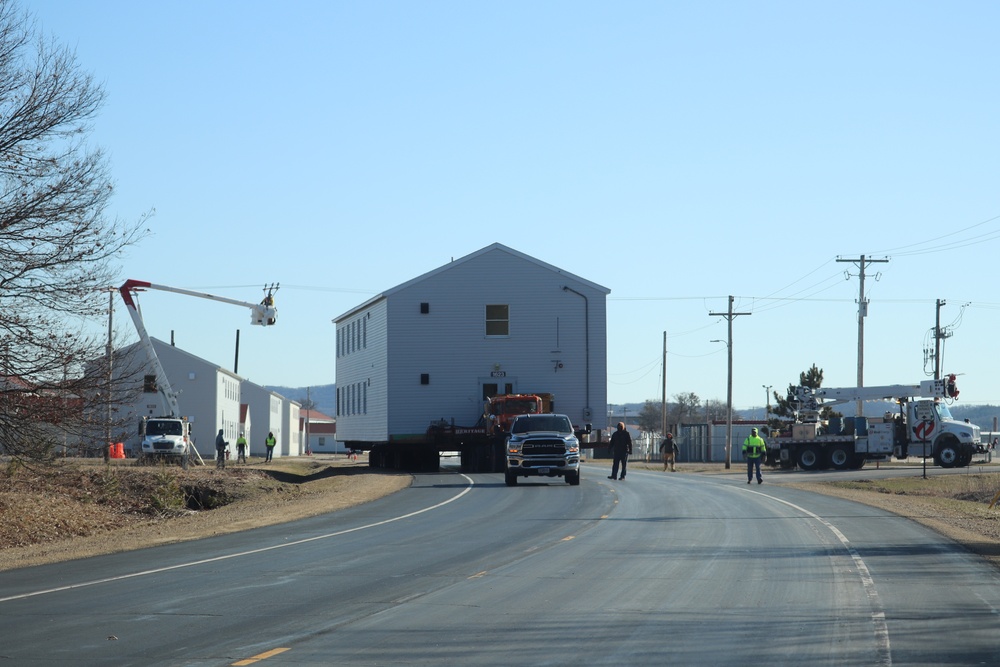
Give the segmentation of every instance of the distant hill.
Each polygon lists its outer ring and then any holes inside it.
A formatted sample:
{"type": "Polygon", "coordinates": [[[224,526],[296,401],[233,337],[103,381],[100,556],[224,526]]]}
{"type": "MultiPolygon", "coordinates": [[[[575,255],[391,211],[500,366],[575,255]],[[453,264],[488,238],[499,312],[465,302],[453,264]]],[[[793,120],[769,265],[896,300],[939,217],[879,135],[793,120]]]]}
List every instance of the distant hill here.
{"type": "Polygon", "coordinates": [[[265,388],[297,402],[304,403],[308,397],[316,406],[316,410],[331,417],[336,417],[336,384],[320,385],[321,386],[305,387],[265,386],[265,388]]]}

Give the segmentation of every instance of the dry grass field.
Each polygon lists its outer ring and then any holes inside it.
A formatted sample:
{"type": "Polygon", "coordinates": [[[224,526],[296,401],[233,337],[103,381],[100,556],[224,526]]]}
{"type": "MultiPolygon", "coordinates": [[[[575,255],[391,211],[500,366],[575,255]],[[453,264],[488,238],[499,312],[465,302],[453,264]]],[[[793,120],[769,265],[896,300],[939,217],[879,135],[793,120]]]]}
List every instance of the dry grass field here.
{"type": "Polygon", "coordinates": [[[370,470],[364,457],[354,462],[340,455],[293,458],[280,458],[266,465],[252,457],[248,466],[229,463],[225,470],[216,470],[213,465],[192,467],[185,471],[177,466],[137,466],[133,460],[113,460],[110,466],[97,459],[66,459],[50,470],[35,470],[9,464],[0,476],[0,570],[72,559],[192,539],[294,520],[374,500],[408,486],[412,480],[408,474],[370,470]]]}

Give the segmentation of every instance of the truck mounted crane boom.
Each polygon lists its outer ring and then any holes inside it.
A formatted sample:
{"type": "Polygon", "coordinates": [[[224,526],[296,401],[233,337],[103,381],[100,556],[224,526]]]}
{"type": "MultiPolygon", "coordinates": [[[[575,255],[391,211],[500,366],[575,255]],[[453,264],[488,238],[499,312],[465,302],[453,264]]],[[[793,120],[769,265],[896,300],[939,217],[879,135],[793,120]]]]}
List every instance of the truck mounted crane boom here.
{"type": "Polygon", "coordinates": [[[916,398],[957,398],[958,392],[955,383],[955,375],[949,375],[947,379],[939,379],[925,380],[915,384],[836,388],[814,388],[799,386],[793,388],[791,397],[804,411],[817,411],[820,407],[829,406],[855,401],[890,400],[904,401],[916,398]]]}
{"type": "Polygon", "coordinates": [[[170,292],[203,298],[251,308],[251,325],[269,326],[276,323],[277,311],[274,302],[273,293],[280,287],[275,284],[265,287],[265,296],[261,303],[257,304],[199,292],[131,279],[125,282],[119,289],[126,306],[153,366],[156,378],[156,388],[161,397],[165,416],[179,417],[179,410],[176,392],[173,391],[150,340],[132,293],[150,289],[170,292]]]}
{"type": "Polygon", "coordinates": [[[132,293],[148,289],[172,292],[251,308],[251,321],[253,325],[267,326],[275,324],[277,316],[273,295],[278,288],[277,283],[264,287],[265,298],[258,304],[135,280],[128,280],[119,289],[149,360],[154,369],[155,389],[160,397],[163,414],[155,418],[141,417],[139,427],[139,461],[169,458],[179,459],[186,468],[189,456],[193,453],[197,461],[203,463],[200,455],[191,443],[189,435],[190,424],[187,417],[181,416],[178,401],[178,394],[172,388],[145,327],[132,293]]]}

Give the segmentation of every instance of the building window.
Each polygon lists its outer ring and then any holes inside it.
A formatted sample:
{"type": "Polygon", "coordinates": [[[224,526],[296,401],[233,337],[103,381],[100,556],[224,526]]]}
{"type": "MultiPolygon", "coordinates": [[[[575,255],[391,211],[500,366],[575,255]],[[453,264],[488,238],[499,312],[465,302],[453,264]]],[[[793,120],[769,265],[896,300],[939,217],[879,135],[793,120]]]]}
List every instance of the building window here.
{"type": "Polygon", "coordinates": [[[486,313],[485,330],[487,336],[509,336],[509,306],[505,304],[503,305],[486,305],[486,313]]]}
{"type": "Polygon", "coordinates": [[[425,373],[421,373],[423,374],[420,374],[420,384],[423,385],[429,385],[429,374],[425,373]]]}
{"type": "Polygon", "coordinates": [[[143,393],[157,393],[156,375],[145,375],[143,383],[143,393]]]}

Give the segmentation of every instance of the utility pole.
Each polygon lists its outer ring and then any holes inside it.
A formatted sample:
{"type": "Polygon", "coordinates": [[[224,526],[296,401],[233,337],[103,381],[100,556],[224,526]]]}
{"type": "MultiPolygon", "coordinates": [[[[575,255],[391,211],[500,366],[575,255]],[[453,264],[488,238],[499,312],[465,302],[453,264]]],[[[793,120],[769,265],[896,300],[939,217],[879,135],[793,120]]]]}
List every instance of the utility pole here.
{"type": "MultiPolygon", "coordinates": [[[[864,319],[867,315],[868,301],[865,297],[864,287],[866,274],[865,270],[868,265],[874,263],[887,263],[889,258],[871,259],[862,254],[858,259],[844,259],[838,258],[836,262],[853,262],[858,268],[860,281],[858,304],[858,353],[857,386],[864,387],[863,373],[864,363],[864,319]]],[[[856,416],[863,416],[863,401],[859,399],[856,403],[856,416]]],[[[850,278],[852,274],[848,272],[846,277],[850,278]]],[[[879,279],[880,274],[876,274],[874,278],[879,279]]]]}
{"type": "Polygon", "coordinates": [[[941,341],[946,338],[950,337],[951,333],[946,331],[942,331],[940,321],[941,313],[941,309],[947,302],[941,298],[936,301],[936,319],[934,339],[934,379],[941,379],[941,341]]]}
{"type": "Polygon", "coordinates": [[[311,455],[309,430],[310,424],[310,418],[312,410],[311,391],[311,387],[307,387],[307,395],[306,399],[307,403],[310,407],[306,412],[305,425],[305,442],[304,449],[306,455],[311,455]]]}
{"type": "Polygon", "coordinates": [[[728,322],[728,339],[727,343],[728,359],[727,404],[727,423],[725,449],[725,469],[731,469],[732,423],[732,400],[733,378],[733,320],[736,316],[752,314],[747,312],[733,312],[734,296],[730,295],[728,299],[728,312],[722,313],[710,312],[709,316],[721,316],[726,318],[728,322]]]}
{"type": "Polygon", "coordinates": [[[663,338],[662,365],[661,411],[661,437],[665,437],[667,430],[666,390],[666,371],[667,349],[667,332],[663,331],[663,338]]]}
{"type": "Polygon", "coordinates": [[[114,297],[116,290],[114,287],[109,287],[109,296],[108,337],[106,348],[107,368],[107,385],[106,392],[107,416],[105,436],[106,436],[103,448],[103,457],[106,464],[110,462],[110,445],[112,436],[111,432],[112,428],[112,398],[111,393],[113,382],[112,364],[113,356],[113,344],[112,340],[113,326],[114,297]]]}
{"type": "Polygon", "coordinates": [[[761,385],[765,389],[766,401],[765,414],[764,419],[766,424],[770,410],[769,407],[769,403],[770,391],[773,386],[767,385],[761,385]]]}

